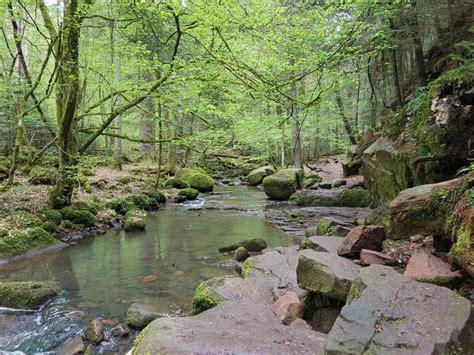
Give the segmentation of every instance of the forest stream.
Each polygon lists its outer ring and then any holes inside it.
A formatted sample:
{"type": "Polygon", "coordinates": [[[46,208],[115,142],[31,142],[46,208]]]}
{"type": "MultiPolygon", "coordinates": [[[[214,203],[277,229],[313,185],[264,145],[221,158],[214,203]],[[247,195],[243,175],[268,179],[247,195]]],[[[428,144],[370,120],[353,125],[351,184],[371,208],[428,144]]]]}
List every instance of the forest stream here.
{"type": "MultiPolygon", "coordinates": [[[[111,230],[101,236],[83,239],[73,246],[6,266],[1,269],[2,281],[15,280],[59,281],[63,289],[60,296],[37,312],[25,312],[3,309],[0,314],[0,350],[30,353],[51,351],[80,332],[94,318],[108,319],[112,322],[123,321],[128,306],[134,302],[149,304],[164,314],[190,314],[194,290],[200,281],[223,275],[234,273],[233,269],[218,267],[219,263],[232,257],[218,253],[218,248],[245,239],[263,237],[270,248],[291,243],[290,238],[277,228],[266,221],[263,216],[263,209],[267,201],[263,191],[245,186],[217,188],[216,193],[199,200],[171,206],[149,215],[146,232],[125,232],[121,230],[111,230]]],[[[99,351],[123,352],[131,347],[132,337],[125,338],[111,337],[100,345],[99,351]]]]}

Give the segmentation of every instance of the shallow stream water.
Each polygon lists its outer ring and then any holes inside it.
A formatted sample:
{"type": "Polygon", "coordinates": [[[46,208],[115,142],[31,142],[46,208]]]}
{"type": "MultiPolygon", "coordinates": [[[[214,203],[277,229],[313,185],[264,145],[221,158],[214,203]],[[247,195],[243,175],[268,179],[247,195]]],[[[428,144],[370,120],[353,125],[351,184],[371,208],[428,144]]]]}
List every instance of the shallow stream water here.
{"type": "MultiPolygon", "coordinates": [[[[260,237],[265,239],[270,248],[291,243],[290,239],[281,231],[265,221],[261,211],[267,202],[262,191],[242,186],[219,188],[216,193],[192,203],[169,207],[150,214],[146,231],[130,233],[112,230],[101,236],[85,239],[68,248],[0,268],[0,280],[15,280],[58,281],[64,290],[57,299],[40,311],[26,314],[0,310],[0,351],[45,352],[54,350],[60,344],[78,334],[89,321],[97,317],[123,320],[128,306],[134,302],[151,304],[164,314],[178,312],[189,312],[194,289],[201,280],[232,273],[234,271],[219,268],[216,264],[231,257],[218,253],[217,248],[246,239],[260,237]]],[[[130,341],[104,343],[97,351],[125,351],[130,341]]]]}

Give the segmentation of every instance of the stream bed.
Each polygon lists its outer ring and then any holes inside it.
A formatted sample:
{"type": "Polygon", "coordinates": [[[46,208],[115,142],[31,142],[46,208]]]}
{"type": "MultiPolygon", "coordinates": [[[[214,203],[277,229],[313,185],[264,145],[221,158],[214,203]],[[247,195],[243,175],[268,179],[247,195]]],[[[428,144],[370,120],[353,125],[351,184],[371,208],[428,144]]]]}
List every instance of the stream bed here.
{"type": "MultiPolygon", "coordinates": [[[[217,188],[216,193],[192,203],[173,205],[150,214],[145,232],[126,233],[118,230],[111,230],[103,235],[82,240],[73,246],[0,268],[0,281],[58,281],[64,290],[53,302],[36,312],[20,312],[0,308],[0,351],[15,351],[27,353],[52,351],[67,340],[73,338],[93,319],[98,318],[124,320],[127,308],[133,302],[145,303],[153,306],[164,314],[185,314],[191,312],[191,303],[195,287],[202,280],[233,273],[233,270],[220,268],[216,264],[232,257],[218,253],[218,247],[251,238],[265,238],[269,248],[289,244],[292,240],[276,227],[265,221],[262,211],[267,201],[262,191],[244,186],[217,188]]],[[[123,352],[130,348],[132,336],[127,339],[105,341],[97,350],[101,352],[123,352]]]]}

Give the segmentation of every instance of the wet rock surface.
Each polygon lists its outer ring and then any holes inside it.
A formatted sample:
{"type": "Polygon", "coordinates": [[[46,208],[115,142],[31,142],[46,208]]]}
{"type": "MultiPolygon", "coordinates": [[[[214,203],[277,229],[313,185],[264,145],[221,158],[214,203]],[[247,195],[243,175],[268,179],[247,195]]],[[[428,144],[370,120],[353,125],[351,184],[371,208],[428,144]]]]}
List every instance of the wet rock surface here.
{"type": "Polygon", "coordinates": [[[417,282],[410,278],[402,275],[387,266],[374,265],[360,270],[358,277],[351,289],[347,304],[343,307],[340,315],[329,333],[326,348],[326,354],[394,353],[401,354],[437,354],[448,353],[453,350],[452,346],[454,342],[460,354],[472,348],[471,338],[465,340],[463,336],[465,332],[469,332],[471,312],[470,302],[447,288],[417,282]]]}
{"type": "Polygon", "coordinates": [[[141,329],[145,327],[152,321],[157,318],[161,315],[156,309],[148,305],[144,304],[136,303],[130,305],[127,311],[127,315],[126,320],[128,325],[133,328],[137,329],[141,329]]]}

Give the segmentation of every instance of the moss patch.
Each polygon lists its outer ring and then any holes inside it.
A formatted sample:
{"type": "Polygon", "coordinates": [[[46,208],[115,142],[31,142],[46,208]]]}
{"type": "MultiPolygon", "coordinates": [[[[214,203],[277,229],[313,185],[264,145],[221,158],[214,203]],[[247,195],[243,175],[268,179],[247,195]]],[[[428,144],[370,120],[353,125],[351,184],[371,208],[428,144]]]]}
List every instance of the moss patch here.
{"type": "Polygon", "coordinates": [[[0,282],[0,306],[21,309],[34,309],[38,308],[49,299],[55,296],[59,292],[60,288],[59,283],[49,282],[0,282]]]}
{"type": "Polygon", "coordinates": [[[218,305],[223,302],[223,299],[212,292],[208,286],[207,282],[201,282],[196,289],[194,294],[193,303],[193,307],[195,314],[197,314],[214,307],[218,305]]]}
{"type": "Polygon", "coordinates": [[[193,188],[201,192],[212,192],[215,184],[214,180],[210,176],[206,174],[201,170],[195,169],[182,168],[177,170],[176,174],[176,178],[179,178],[186,182],[193,188]]]}
{"type": "Polygon", "coordinates": [[[185,189],[181,189],[178,193],[178,196],[183,196],[187,199],[185,200],[194,200],[198,197],[199,193],[199,191],[195,189],[191,188],[183,188],[185,189]]]}
{"type": "Polygon", "coordinates": [[[29,250],[45,247],[58,241],[52,235],[41,227],[35,227],[35,228],[23,230],[15,230],[9,233],[9,235],[2,238],[0,238],[0,258],[6,258],[24,253],[29,250]]]}

